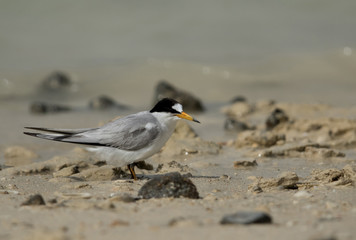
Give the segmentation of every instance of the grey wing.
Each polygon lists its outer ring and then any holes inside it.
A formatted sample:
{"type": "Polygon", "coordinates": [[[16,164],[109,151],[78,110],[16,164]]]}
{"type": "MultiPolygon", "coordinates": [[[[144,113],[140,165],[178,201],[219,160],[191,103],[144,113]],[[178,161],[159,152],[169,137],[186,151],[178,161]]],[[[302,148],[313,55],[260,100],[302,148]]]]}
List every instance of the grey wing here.
{"type": "Polygon", "coordinates": [[[157,120],[151,115],[146,113],[147,114],[138,114],[130,115],[126,117],[118,119],[103,126],[102,127],[72,136],[72,138],[67,140],[73,142],[73,140],[86,144],[94,145],[107,146],[115,147],[123,150],[132,151],[141,149],[147,146],[151,145],[158,136],[160,132],[159,124],[157,120]]]}

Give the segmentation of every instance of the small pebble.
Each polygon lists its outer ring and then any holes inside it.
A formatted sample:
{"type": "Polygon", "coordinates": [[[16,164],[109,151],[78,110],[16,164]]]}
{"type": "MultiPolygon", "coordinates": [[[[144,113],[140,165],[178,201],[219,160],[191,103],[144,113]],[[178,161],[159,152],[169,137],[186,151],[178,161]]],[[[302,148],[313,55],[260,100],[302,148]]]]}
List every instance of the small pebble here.
{"type": "Polygon", "coordinates": [[[21,206],[32,206],[41,205],[45,205],[45,202],[43,198],[40,194],[35,194],[37,195],[33,195],[29,197],[26,201],[21,204],[21,206]]]}
{"type": "Polygon", "coordinates": [[[272,223],[272,219],[270,215],[264,212],[256,211],[241,211],[234,214],[225,215],[220,222],[222,224],[259,224],[272,223]]]}
{"type": "Polygon", "coordinates": [[[268,130],[270,130],[277,126],[279,124],[283,122],[287,122],[289,119],[289,118],[285,112],[282,109],[276,108],[267,119],[265,124],[266,124],[267,131],[268,130]]]}
{"type": "Polygon", "coordinates": [[[65,105],[55,104],[51,103],[43,102],[36,101],[31,104],[29,108],[31,113],[36,114],[57,113],[55,112],[64,112],[72,110],[71,107],[65,105]]]}
{"type": "Polygon", "coordinates": [[[252,130],[256,128],[252,127],[249,126],[244,122],[228,117],[225,121],[224,125],[224,129],[227,131],[231,131],[240,132],[248,130],[252,130]]]}
{"type": "Polygon", "coordinates": [[[246,97],[239,95],[237,96],[235,96],[230,102],[230,103],[243,102],[247,102],[247,101],[246,97]]]}
{"type": "Polygon", "coordinates": [[[247,168],[254,167],[258,165],[256,160],[252,160],[254,161],[235,161],[234,164],[234,168],[247,168]]]}
{"type": "Polygon", "coordinates": [[[43,80],[42,85],[42,89],[46,91],[53,91],[53,92],[57,91],[61,91],[68,88],[72,85],[72,81],[67,74],[63,72],[58,71],[52,73],[43,80]]]}
{"type": "Polygon", "coordinates": [[[103,95],[99,96],[90,100],[89,103],[89,108],[97,110],[104,110],[113,108],[122,109],[122,110],[127,109],[127,106],[117,103],[115,100],[107,96],[103,95]]]}

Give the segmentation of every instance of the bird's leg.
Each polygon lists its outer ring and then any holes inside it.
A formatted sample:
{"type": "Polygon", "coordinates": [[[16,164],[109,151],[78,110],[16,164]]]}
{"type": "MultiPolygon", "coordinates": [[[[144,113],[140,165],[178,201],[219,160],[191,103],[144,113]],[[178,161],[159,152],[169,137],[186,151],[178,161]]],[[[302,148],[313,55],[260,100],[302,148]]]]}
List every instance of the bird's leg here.
{"type": "Polygon", "coordinates": [[[132,179],[137,180],[137,177],[135,173],[134,168],[136,164],[134,163],[130,164],[127,165],[127,166],[131,174],[132,178],[132,179]]]}

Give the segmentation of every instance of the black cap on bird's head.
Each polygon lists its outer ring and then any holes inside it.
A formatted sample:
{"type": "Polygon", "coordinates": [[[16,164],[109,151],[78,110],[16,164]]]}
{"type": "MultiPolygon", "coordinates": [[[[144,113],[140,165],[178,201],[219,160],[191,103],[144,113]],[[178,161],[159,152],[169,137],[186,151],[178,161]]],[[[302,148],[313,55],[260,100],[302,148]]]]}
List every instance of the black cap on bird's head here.
{"type": "Polygon", "coordinates": [[[200,122],[184,112],[183,113],[183,108],[181,104],[175,100],[173,99],[168,98],[164,98],[158,102],[150,111],[151,113],[158,112],[165,112],[170,113],[180,118],[196,122],[200,123],[200,122]]]}

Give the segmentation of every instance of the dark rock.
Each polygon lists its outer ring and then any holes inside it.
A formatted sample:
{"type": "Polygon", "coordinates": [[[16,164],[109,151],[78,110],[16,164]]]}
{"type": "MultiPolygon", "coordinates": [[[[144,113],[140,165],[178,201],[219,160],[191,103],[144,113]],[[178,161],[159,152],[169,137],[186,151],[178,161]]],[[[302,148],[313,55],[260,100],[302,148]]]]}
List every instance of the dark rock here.
{"type": "Polygon", "coordinates": [[[68,75],[62,72],[57,71],[52,73],[44,79],[41,86],[43,90],[48,91],[54,92],[66,90],[72,85],[72,82],[68,75]]]}
{"type": "Polygon", "coordinates": [[[247,102],[247,99],[243,96],[235,96],[230,102],[230,103],[243,102],[247,102]]]}
{"type": "Polygon", "coordinates": [[[137,168],[142,169],[148,170],[152,170],[154,169],[152,165],[147,163],[144,161],[138,161],[140,162],[136,162],[135,165],[137,168]]]}
{"type": "Polygon", "coordinates": [[[264,212],[256,211],[241,211],[234,214],[226,215],[225,215],[220,222],[222,224],[259,224],[272,223],[272,219],[270,215],[264,212]]]}
{"type": "Polygon", "coordinates": [[[144,199],[157,198],[161,198],[172,197],[176,198],[183,197],[195,199],[199,198],[199,193],[198,193],[195,185],[191,181],[191,180],[183,176],[177,172],[173,172],[175,173],[170,173],[153,179],[144,184],[139,191],[138,195],[143,197],[144,199]]]}
{"type": "Polygon", "coordinates": [[[113,108],[121,109],[123,110],[128,108],[127,106],[117,103],[115,100],[107,96],[103,95],[101,95],[90,100],[89,103],[89,108],[99,110],[103,110],[113,108]]]}
{"type": "Polygon", "coordinates": [[[154,103],[155,103],[164,98],[171,98],[181,103],[186,111],[204,111],[204,107],[201,101],[190,93],[187,92],[176,88],[174,86],[167,82],[163,80],[158,83],[155,90],[154,103]]]}
{"type": "Polygon", "coordinates": [[[276,108],[267,119],[266,122],[266,126],[267,130],[271,130],[272,129],[279,124],[283,122],[287,122],[289,119],[289,118],[286,114],[282,109],[276,108]]]}
{"type": "Polygon", "coordinates": [[[30,112],[36,114],[57,113],[55,112],[64,112],[72,110],[69,106],[54,104],[42,102],[33,102],[30,106],[30,112]]]}
{"type": "Polygon", "coordinates": [[[228,131],[234,131],[239,132],[247,130],[252,130],[256,128],[252,127],[249,126],[245,123],[241,121],[233,119],[234,118],[227,118],[225,121],[224,125],[224,129],[228,131]]]}
{"type": "Polygon", "coordinates": [[[252,160],[254,161],[235,161],[234,163],[234,167],[237,168],[247,168],[254,167],[258,165],[256,161],[257,160],[252,160]]]}
{"type": "Polygon", "coordinates": [[[41,205],[45,205],[45,202],[43,198],[40,194],[35,194],[37,195],[33,195],[29,197],[26,201],[21,204],[21,206],[30,206],[41,205]]]}

